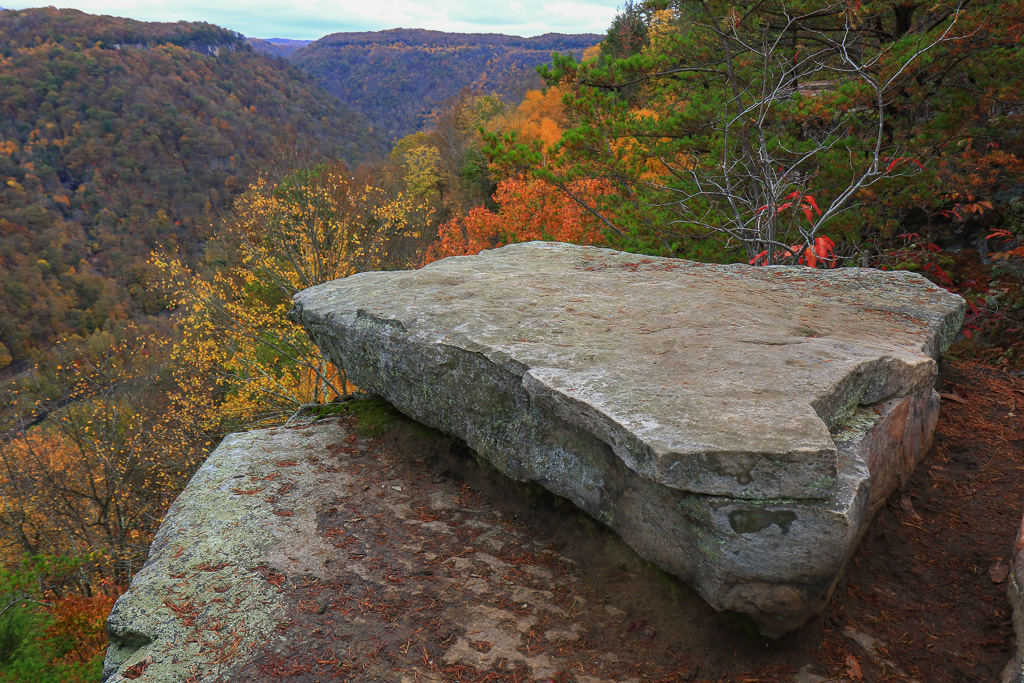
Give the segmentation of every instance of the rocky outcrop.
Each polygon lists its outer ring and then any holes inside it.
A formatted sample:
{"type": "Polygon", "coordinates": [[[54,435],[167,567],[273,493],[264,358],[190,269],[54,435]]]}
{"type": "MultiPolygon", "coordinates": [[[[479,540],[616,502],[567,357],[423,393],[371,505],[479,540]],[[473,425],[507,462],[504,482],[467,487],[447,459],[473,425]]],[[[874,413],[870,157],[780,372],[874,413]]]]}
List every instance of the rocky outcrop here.
{"type": "Polygon", "coordinates": [[[620,540],[545,496],[478,465],[451,440],[396,419],[373,439],[352,428],[353,420],[344,417],[230,436],[212,455],[165,518],[149,560],[111,615],[106,683],[279,683],[283,681],[378,681],[392,683],[504,680],[604,683],[697,679],[698,671],[733,680],[764,664],[759,647],[738,658],[734,647],[717,648],[733,623],[631,552],[620,540]]]}
{"type": "Polygon", "coordinates": [[[317,532],[317,513],[346,480],[319,464],[328,447],[338,441],[336,430],[284,428],[229,435],[200,468],[166,514],[142,569],[133,577],[129,590],[118,599],[107,622],[109,641],[102,681],[113,683],[130,680],[171,683],[250,679],[233,675],[267,648],[284,641],[278,626],[285,610],[278,591],[287,571],[315,574],[324,570],[321,557],[328,545],[317,532]]]}
{"type": "Polygon", "coordinates": [[[929,446],[938,410],[935,361],[959,331],[964,302],[913,273],[850,269],[819,271],[798,267],[717,266],[554,243],[530,243],[441,261],[417,271],[361,274],[315,287],[296,295],[294,313],[317,343],[364,390],[380,394],[411,417],[460,438],[510,478],[537,483],[570,500],[617,531],[640,554],[687,581],[714,607],[751,615],[766,633],[779,634],[797,627],[825,605],[845,563],[877,507],[908,474],[929,446]]]}

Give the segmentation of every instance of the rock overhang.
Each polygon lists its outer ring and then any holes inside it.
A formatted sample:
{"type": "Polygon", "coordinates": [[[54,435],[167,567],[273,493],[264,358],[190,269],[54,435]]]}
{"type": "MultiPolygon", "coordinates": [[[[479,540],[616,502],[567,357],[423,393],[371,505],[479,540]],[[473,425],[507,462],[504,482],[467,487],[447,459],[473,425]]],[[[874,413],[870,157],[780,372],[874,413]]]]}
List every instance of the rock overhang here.
{"type": "Polygon", "coordinates": [[[297,294],[295,317],[313,325],[348,317],[353,326],[382,325],[421,344],[477,353],[520,380],[529,396],[552,411],[582,423],[609,444],[628,467],[661,484],[689,492],[761,499],[822,497],[821,480],[837,475],[837,453],[832,432],[841,429],[858,407],[917,392],[935,382],[937,357],[960,329],[963,301],[914,273],[853,268],[822,271],[802,267],[701,264],[556,243],[534,242],[443,260],[416,271],[362,273],[297,294]]]}

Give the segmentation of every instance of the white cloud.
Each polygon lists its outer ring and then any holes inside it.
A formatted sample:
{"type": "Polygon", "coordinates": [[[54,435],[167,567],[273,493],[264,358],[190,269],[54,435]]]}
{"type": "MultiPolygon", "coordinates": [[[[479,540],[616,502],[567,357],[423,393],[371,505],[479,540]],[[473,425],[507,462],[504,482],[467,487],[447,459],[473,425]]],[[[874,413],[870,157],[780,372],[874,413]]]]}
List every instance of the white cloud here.
{"type": "MultiPolygon", "coordinates": [[[[530,36],[550,32],[573,33],[603,33],[611,23],[620,0],[513,0],[509,2],[489,2],[478,0],[434,0],[430,2],[414,2],[410,0],[297,0],[285,3],[275,0],[221,0],[214,4],[206,0],[150,0],[142,4],[136,0],[56,0],[57,7],[68,7],[95,14],[107,14],[147,21],[205,21],[255,37],[314,39],[333,32],[378,30],[401,27],[460,32],[488,32],[530,36]]],[[[40,4],[8,1],[3,6],[16,9],[40,4]]]]}

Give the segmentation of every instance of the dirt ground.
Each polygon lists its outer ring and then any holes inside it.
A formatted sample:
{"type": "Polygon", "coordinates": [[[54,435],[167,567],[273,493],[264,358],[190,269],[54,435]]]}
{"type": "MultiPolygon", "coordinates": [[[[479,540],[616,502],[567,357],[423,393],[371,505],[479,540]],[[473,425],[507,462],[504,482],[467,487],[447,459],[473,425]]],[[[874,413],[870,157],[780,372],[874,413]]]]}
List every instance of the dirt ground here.
{"type": "Polygon", "coordinates": [[[941,364],[940,388],[944,398],[934,445],[903,491],[895,493],[875,519],[849,567],[824,618],[809,627],[819,634],[823,656],[817,661],[833,675],[843,672],[846,656],[856,657],[866,680],[889,681],[995,681],[1011,655],[1013,636],[1005,586],[1010,555],[1024,506],[1024,379],[975,363],[955,362],[941,364]],[[875,656],[841,634],[848,628],[875,638],[875,656]],[[895,666],[879,665],[887,660],[895,666]]]}
{"type": "Polygon", "coordinates": [[[459,443],[397,421],[376,438],[356,435],[358,417],[341,417],[346,439],[331,449],[332,465],[359,476],[320,515],[320,529],[339,554],[330,577],[288,576],[264,567],[259,576],[279,587],[287,615],[278,628],[287,635],[287,646],[267,650],[243,672],[245,681],[542,681],[552,683],[622,681],[768,682],[773,681],[995,681],[1012,654],[1013,636],[1006,593],[1008,562],[1024,504],[1024,379],[970,362],[943,362],[940,388],[944,398],[934,446],[904,490],[896,492],[881,510],[853,558],[827,612],[778,642],[762,638],[748,620],[711,611],[688,587],[639,559],[615,536],[565,502],[536,489],[508,482],[476,463],[459,443]]]}

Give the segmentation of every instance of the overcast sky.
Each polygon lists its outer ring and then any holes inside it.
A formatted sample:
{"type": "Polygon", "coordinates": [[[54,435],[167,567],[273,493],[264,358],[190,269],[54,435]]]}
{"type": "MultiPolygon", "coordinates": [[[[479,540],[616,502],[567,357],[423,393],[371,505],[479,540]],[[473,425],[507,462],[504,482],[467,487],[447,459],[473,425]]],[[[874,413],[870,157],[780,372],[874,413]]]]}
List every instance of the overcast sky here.
{"type": "Polygon", "coordinates": [[[531,36],[550,32],[569,33],[605,33],[622,0],[430,0],[416,2],[409,0],[217,0],[71,0],[48,2],[19,2],[12,0],[0,0],[0,7],[11,9],[51,5],[78,9],[87,13],[113,15],[147,21],[205,21],[239,32],[249,37],[272,38],[315,39],[334,32],[379,30],[391,28],[420,28],[457,32],[484,32],[531,36]]]}

